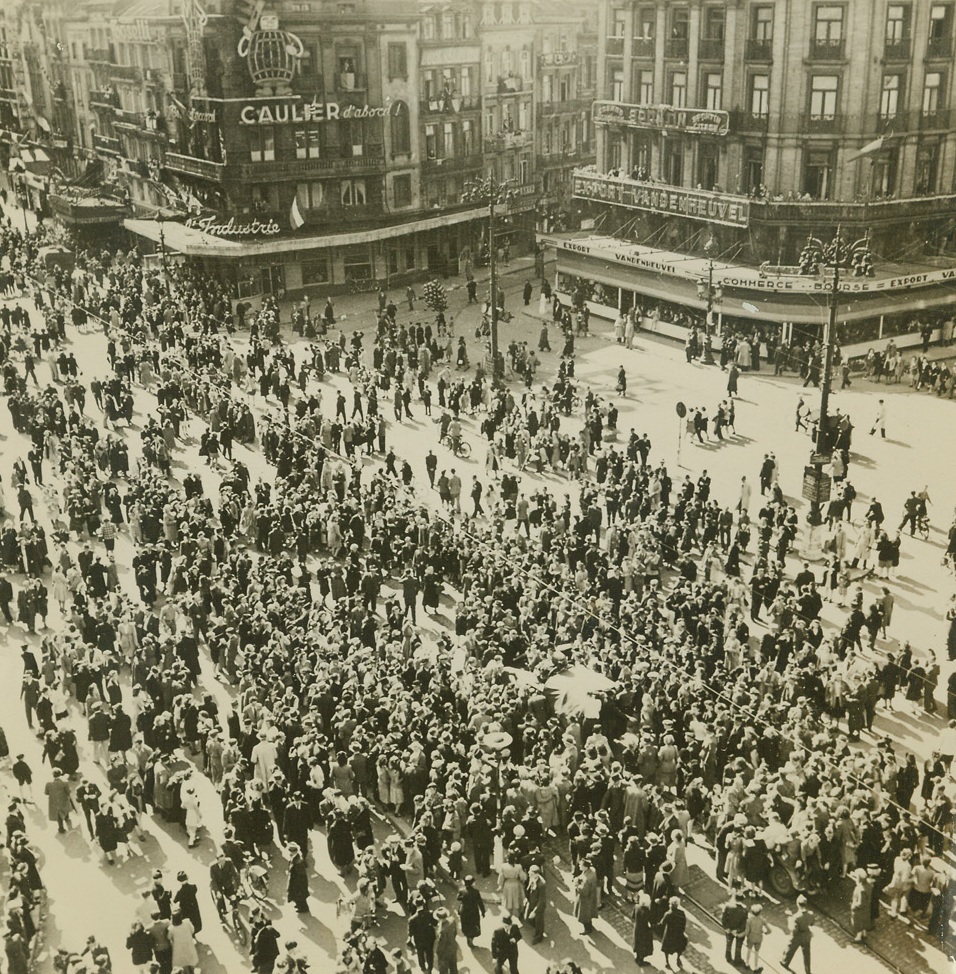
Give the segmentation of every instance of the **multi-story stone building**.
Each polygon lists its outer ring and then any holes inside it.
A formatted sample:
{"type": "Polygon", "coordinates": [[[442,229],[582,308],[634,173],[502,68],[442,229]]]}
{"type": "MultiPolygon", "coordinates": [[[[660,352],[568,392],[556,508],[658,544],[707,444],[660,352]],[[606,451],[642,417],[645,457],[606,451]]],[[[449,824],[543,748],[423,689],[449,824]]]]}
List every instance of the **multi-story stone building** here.
{"type": "Polygon", "coordinates": [[[572,200],[572,175],[575,168],[593,161],[595,154],[594,129],[591,115],[596,93],[597,39],[596,7],[587,7],[573,2],[556,2],[538,9],[536,19],[539,29],[535,85],[536,101],[536,170],[538,178],[538,201],[539,225],[545,232],[575,225],[577,221],[572,200]]]}
{"type": "Polygon", "coordinates": [[[743,327],[771,323],[788,333],[820,328],[819,294],[827,283],[790,274],[810,235],[829,242],[839,225],[850,242],[869,236],[876,277],[843,282],[856,295],[840,307],[843,340],[850,344],[910,335],[918,320],[948,318],[953,301],[950,277],[956,250],[956,133],[952,118],[954,6],[951,2],[752,0],[653,3],[604,0],[600,9],[596,170],[577,173],[574,193],[600,211],[605,239],[563,254],[562,273],[593,281],[606,314],[634,303],[655,306],[662,331],[668,320],[698,317],[714,296],[710,277],[722,287],[720,310],[725,324],[743,327]]]}
{"type": "Polygon", "coordinates": [[[5,104],[29,109],[29,138],[56,140],[68,148],[72,164],[61,166],[52,209],[71,225],[118,219],[120,201],[130,208],[124,227],[151,248],[198,257],[235,282],[238,293],[376,288],[424,275],[458,273],[464,256],[478,259],[486,246],[487,208],[466,200],[469,183],[490,174],[507,186],[512,198],[500,209],[499,245],[509,240],[513,253],[532,246],[537,220],[552,219],[547,206],[568,210],[571,171],[594,147],[587,97],[593,86],[597,34],[570,2],[544,9],[530,0],[504,4],[470,0],[152,0],[18,1],[16,18],[4,11],[0,25],[15,25],[16,49],[0,67],[19,99],[5,104]],[[95,174],[114,199],[75,205],[84,191],[92,195],[95,174]],[[51,79],[40,101],[32,75],[51,79]],[[67,176],[89,188],[64,187],[67,176]]]}

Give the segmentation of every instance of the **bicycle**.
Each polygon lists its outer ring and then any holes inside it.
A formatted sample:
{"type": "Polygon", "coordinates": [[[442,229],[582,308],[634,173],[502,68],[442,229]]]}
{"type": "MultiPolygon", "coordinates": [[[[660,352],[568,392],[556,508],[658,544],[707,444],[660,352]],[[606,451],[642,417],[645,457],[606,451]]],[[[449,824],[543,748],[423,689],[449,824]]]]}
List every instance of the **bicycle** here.
{"type": "Polygon", "coordinates": [[[249,930],[239,911],[243,901],[241,896],[237,893],[230,897],[225,897],[222,893],[214,894],[215,905],[221,921],[224,927],[231,927],[240,946],[246,946],[249,938],[249,930]]]}
{"type": "Polygon", "coordinates": [[[440,438],[440,442],[443,442],[451,451],[455,457],[467,460],[471,455],[471,446],[464,438],[459,437],[456,443],[450,442],[447,435],[440,438]]]}

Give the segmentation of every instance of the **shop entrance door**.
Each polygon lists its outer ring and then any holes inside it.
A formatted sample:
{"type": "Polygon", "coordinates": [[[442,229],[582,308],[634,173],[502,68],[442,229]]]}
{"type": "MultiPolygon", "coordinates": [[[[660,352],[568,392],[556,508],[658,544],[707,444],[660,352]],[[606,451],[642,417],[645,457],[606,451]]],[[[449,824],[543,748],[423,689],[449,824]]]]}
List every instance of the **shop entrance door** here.
{"type": "Polygon", "coordinates": [[[271,295],[280,296],[285,292],[284,275],[284,269],[283,265],[272,265],[262,268],[261,272],[262,276],[262,293],[271,295]]]}

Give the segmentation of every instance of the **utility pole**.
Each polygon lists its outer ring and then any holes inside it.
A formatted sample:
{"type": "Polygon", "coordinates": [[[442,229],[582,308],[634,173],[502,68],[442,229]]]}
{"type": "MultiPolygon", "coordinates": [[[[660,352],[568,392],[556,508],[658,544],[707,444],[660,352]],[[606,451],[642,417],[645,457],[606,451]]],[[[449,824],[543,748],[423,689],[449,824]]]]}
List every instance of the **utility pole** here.
{"type": "Polygon", "coordinates": [[[167,254],[165,244],[164,228],[162,220],[160,221],[159,236],[161,263],[163,271],[163,276],[164,284],[167,295],[169,295],[170,291],[167,260],[167,254]]]}

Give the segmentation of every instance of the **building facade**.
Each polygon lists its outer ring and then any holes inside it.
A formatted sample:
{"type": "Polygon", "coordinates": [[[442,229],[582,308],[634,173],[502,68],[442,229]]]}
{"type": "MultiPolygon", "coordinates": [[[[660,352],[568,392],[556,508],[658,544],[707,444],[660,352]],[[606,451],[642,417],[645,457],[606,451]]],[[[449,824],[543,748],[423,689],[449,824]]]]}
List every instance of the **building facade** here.
{"type": "Polygon", "coordinates": [[[96,0],[22,0],[0,13],[0,52],[0,111],[9,122],[14,156],[42,139],[64,145],[70,158],[49,181],[54,212],[73,225],[94,221],[94,208],[75,205],[83,194],[113,194],[100,203],[103,221],[116,220],[118,203],[129,207],[125,228],[150,248],[196,256],[235,282],[237,294],[378,288],[435,275],[456,274],[487,250],[487,210],[464,199],[470,182],[490,174],[508,186],[512,199],[500,210],[499,243],[508,240],[513,252],[528,249],[551,210],[571,210],[571,170],[594,155],[590,112],[597,51],[596,17],[590,23],[568,3],[487,3],[482,0],[133,0],[119,3],[96,0]]]}
{"type": "MultiPolygon", "coordinates": [[[[722,282],[722,316],[747,324],[745,305],[760,305],[759,318],[788,328],[819,329],[820,313],[802,296],[820,289],[790,277],[809,236],[829,241],[839,226],[850,241],[868,238],[875,265],[875,280],[846,281],[860,297],[841,315],[847,342],[893,337],[908,330],[919,316],[948,317],[952,302],[946,276],[956,255],[956,128],[952,125],[954,5],[950,2],[751,0],[655,3],[604,0],[600,8],[598,78],[600,90],[594,109],[598,165],[575,176],[575,196],[589,204],[610,239],[648,245],[657,257],[630,253],[631,266],[665,264],[685,308],[699,315],[714,295],[699,295],[698,281],[677,270],[683,265],[722,282]],[[762,278],[749,272],[764,265],[762,278]]],[[[639,300],[640,287],[625,289],[608,283],[605,308],[639,300]]],[[[627,261],[610,260],[608,275],[618,280],[627,261]]],[[[582,257],[569,255],[569,263],[582,270],[582,257]]],[[[666,290],[657,278],[646,289],[666,290]]]]}

